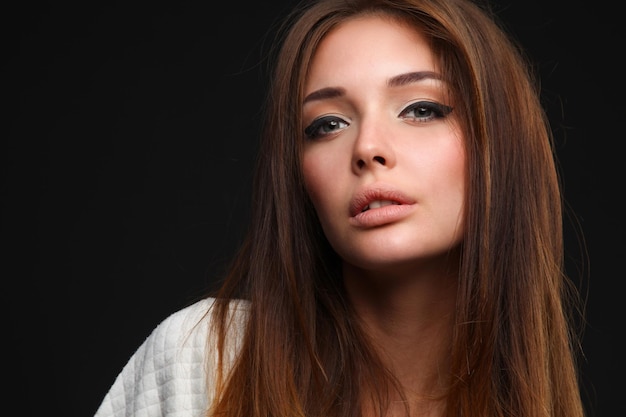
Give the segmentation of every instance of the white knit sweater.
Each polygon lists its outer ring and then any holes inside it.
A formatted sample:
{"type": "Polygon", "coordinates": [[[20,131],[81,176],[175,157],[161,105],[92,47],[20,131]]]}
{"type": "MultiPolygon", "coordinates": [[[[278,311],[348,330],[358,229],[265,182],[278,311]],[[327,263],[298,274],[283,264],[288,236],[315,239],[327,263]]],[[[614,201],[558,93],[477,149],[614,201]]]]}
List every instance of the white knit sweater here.
{"type": "MultiPolygon", "coordinates": [[[[117,377],[96,412],[95,417],[197,417],[206,415],[208,405],[213,397],[212,389],[216,364],[215,341],[207,339],[210,323],[211,315],[207,313],[213,305],[213,299],[207,298],[172,314],[159,324],[139,347],[117,377]]],[[[246,304],[242,302],[231,302],[233,320],[227,343],[229,355],[228,360],[232,361],[238,349],[246,316],[246,304]]]]}

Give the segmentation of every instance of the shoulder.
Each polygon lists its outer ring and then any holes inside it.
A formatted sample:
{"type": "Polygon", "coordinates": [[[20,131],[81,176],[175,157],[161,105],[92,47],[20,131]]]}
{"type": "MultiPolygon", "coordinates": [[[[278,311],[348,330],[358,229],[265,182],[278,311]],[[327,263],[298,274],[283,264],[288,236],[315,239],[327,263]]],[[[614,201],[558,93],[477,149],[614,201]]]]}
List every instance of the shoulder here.
{"type": "MultiPolygon", "coordinates": [[[[96,417],[113,416],[152,416],[175,415],[179,416],[200,414],[205,411],[211,394],[212,368],[215,362],[214,340],[210,340],[209,333],[212,317],[211,313],[215,300],[211,298],[206,298],[175,312],[159,323],[132,356],[116,379],[96,413],[96,417]]],[[[234,342],[229,350],[234,352],[239,344],[247,314],[247,302],[237,300],[230,302],[230,307],[233,327],[228,338],[234,342]]]]}
{"type": "MultiPolygon", "coordinates": [[[[145,342],[147,354],[161,366],[176,366],[185,370],[185,375],[196,374],[206,377],[205,369],[212,365],[215,354],[216,340],[209,332],[213,324],[212,309],[216,303],[214,298],[206,298],[178,311],[173,313],[159,324],[145,342]]],[[[248,303],[241,300],[233,300],[229,302],[228,332],[226,342],[229,351],[234,352],[238,347],[247,318],[248,303]]]]}
{"type": "MultiPolygon", "coordinates": [[[[185,351],[205,350],[209,329],[212,324],[212,309],[215,304],[215,298],[205,298],[171,314],[156,327],[144,343],[151,344],[153,349],[160,350],[164,353],[178,354],[185,351]]],[[[247,316],[248,306],[247,302],[240,300],[231,300],[229,306],[232,321],[237,327],[244,324],[247,316]]]]}

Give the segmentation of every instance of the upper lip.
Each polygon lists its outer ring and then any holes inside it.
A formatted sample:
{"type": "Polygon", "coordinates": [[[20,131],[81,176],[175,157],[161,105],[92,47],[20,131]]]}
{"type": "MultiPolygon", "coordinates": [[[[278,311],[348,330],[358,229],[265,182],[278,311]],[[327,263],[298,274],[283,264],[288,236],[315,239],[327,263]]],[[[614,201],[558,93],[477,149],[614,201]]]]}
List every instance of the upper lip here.
{"type": "Polygon", "coordinates": [[[353,217],[362,212],[371,202],[378,201],[391,201],[400,204],[412,204],[416,201],[400,191],[394,188],[384,184],[376,184],[364,188],[355,193],[350,203],[350,215],[353,217]]]}

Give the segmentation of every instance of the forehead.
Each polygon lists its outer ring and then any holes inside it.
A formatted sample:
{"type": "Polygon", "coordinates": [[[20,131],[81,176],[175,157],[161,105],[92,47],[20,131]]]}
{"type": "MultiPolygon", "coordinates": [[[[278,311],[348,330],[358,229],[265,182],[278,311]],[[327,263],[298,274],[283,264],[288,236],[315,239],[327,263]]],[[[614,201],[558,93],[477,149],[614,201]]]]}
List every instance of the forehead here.
{"type": "Polygon", "coordinates": [[[364,78],[388,78],[400,73],[416,71],[436,71],[435,58],[428,41],[417,27],[411,27],[408,23],[386,16],[369,15],[351,18],[334,27],[322,40],[313,56],[306,80],[306,91],[326,86],[322,84],[342,82],[364,78]]]}

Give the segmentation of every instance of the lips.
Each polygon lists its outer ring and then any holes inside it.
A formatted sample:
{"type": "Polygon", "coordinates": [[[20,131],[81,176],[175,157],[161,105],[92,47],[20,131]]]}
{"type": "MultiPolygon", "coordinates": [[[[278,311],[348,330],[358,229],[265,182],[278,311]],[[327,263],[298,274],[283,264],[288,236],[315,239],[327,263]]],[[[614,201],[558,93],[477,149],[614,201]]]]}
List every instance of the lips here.
{"type": "Polygon", "coordinates": [[[397,205],[401,203],[389,200],[385,200],[381,201],[377,200],[370,203],[365,207],[363,208],[361,212],[364,212],[370,209],[374,209],[383,207],[389,205],[397,205]]]}
{"type": "Polygon", "coordinates": [[[377,186],[371,186],[358,191],[354,196],[350,205],[350,215],[353,217],[370,210],[377,209],[392,205],[407,205],[414,204],[415,200],[411,199],[403,193],[391,187],[383,185],[379,185],[377,186]]]}

